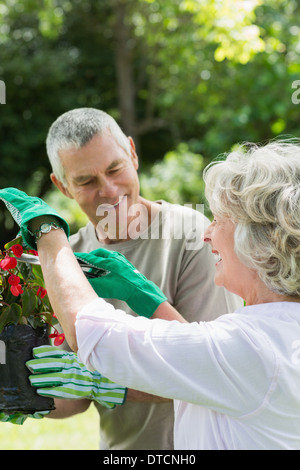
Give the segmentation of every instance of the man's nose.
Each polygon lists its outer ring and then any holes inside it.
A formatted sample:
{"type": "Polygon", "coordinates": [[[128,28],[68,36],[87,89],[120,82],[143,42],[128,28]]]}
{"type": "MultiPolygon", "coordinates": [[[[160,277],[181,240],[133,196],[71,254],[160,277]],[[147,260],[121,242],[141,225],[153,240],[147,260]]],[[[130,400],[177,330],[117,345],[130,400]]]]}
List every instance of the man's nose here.
{"type": "Polygon", "coordinates": [[[102,198],[110,199],[115,197],[118,193],[118,188],[113,182],[106,178],[101,181],[99,189],[99,196],[102,198]]]}

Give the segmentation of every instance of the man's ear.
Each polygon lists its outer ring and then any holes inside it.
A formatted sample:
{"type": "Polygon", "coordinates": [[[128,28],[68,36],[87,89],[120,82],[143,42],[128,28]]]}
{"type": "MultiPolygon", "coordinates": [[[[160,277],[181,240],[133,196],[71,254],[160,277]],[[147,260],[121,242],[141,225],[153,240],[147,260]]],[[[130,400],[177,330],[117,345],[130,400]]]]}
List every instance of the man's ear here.
{"type": "Polygon", "coordinates": [[[50,178],[52,182],[59,190],[60,191],[67,197],[71,199],[73,199],[73,197],[70,193],[69,191],[63,184],[60,180],[58,180],[54,173],[51,173],[50,176],[50,178]]]}
{"type": "Polygon", "coordinates": [[[131,156],[135,169],[138,170],[139,164],[138,155],[137,157],[136,151],[135,144],[132,138],[129,136],[128,138],[130,143],[131,151],[131,156]]]}

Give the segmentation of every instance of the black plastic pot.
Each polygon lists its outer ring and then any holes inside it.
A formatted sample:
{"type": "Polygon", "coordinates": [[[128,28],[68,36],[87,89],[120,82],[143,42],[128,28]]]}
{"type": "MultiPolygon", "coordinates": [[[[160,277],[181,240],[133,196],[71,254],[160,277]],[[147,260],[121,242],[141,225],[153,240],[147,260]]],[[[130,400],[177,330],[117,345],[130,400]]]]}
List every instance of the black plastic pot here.
{"type": "Polygon", "coordinates": [[[28,378],[30,372],[24,363],[33,358],[32,353],[33,347],[49,344],[47,327],[34,329],[28,325],[7,325],[0,334],[0,410],[9,413],[19,411],[25,414],[30,414],[39,411],[55,409],[53,398],[39,396],[31,385],[28,378]]]}

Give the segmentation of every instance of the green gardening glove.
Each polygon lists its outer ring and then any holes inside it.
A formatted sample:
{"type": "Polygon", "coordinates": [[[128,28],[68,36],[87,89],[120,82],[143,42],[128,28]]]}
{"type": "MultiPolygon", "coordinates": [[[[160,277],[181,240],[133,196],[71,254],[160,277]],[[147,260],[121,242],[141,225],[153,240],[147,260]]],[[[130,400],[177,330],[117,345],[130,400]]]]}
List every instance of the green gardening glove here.
{"type": "Polygon", "coordinates": [[[38,411],[40,412],[36,412],[33,414],[25,414],[21,412],[15,412],[11,414],[7,414],[6,412],[0,412],[0,422],[8,422],[12,424],[16,424],[21,425],[24,423],[27,418],[41,419],[45,416],[51,412],[49,411],[38,411]]]}
{"type": "Polygon", "coordinates": [[[64,230],[68,237],[69,235],[69,227],[67,223],[58,213],[39,198],[28,196],[26,193],[14,188],[6,188],[0,190],[0,200],[3,200],[6,206],[11,213],[12,216],[20,227],[22,236],[25,243],[31,248],[36,249],[36,245],[34,235],[28,230],[28,225],[31,219],[41,216],[52,216],[58,219],[58,223],[64,230]]]}
{"type": "Polygon", "coordinates": [[[102,247],[89,253],[74,253],[90,283],[99,297],[122,300],[126,302],[131,309],[140,316],[151,317],[160,304],[167,300],[166,296],[162,292],[153,282],[149,280],[143,275],[121,254],[117,252],[107,250],[102,247]]]}
{"type": "Polygon", "coordinates": [[[86,368],[84,364],[80,363],[75,353],[65,351],[53,346],[41,346],[33,349],[33,356],[35,359],[26,362],[26,366],[35,375],[30,375],[29,379],[32,386],[37,388],[37,393],[42,396],[49,396],[54,398],[73,399],[80,399],[87,398],[96,401],[106,408],[114,408],[117,404],[121,405],[125,402],[127,390],[125,387],[119,386],[109,380],[96,371],[91,372],[86,368]]]}

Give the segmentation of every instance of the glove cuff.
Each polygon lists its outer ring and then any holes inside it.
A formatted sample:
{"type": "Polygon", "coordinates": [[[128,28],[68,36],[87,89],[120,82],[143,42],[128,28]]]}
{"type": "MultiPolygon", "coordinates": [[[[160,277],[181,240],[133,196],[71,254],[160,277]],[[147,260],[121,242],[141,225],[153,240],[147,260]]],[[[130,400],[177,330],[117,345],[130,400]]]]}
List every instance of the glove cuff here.
{"type": "Polygon", "coordinates": [[[33,232],[28,228],[28,226],[31,220],[36,217],[45,217],[45,223],[51,227],[49,231],[53,228],[58,228],[62,229],[66,234],[69,238],[69,227],[66,221],[62,218],[54,211],[49,212],[45,213],[45,210],[43,214],[38,214],[33,216],[32,211],[29,218],[23,216],[23,221],[22,225],[20,229],[22,237],[25,243],[30,247],[36,250],[36,242],[40,237],[42,233],[46,233],[48,232],[43,232],[42,227],[44,223],[41,223],[38,230],[33,232]]]}
{"type": "Polygon", "coordinates": [[[158,307],[164,302],[168,300],[167,298],[153,282],[147,281],[143,287],[139,287],[135,290],[127,301],[128,306],[138,315],[148,318],[152,317],[158,307]]]}

